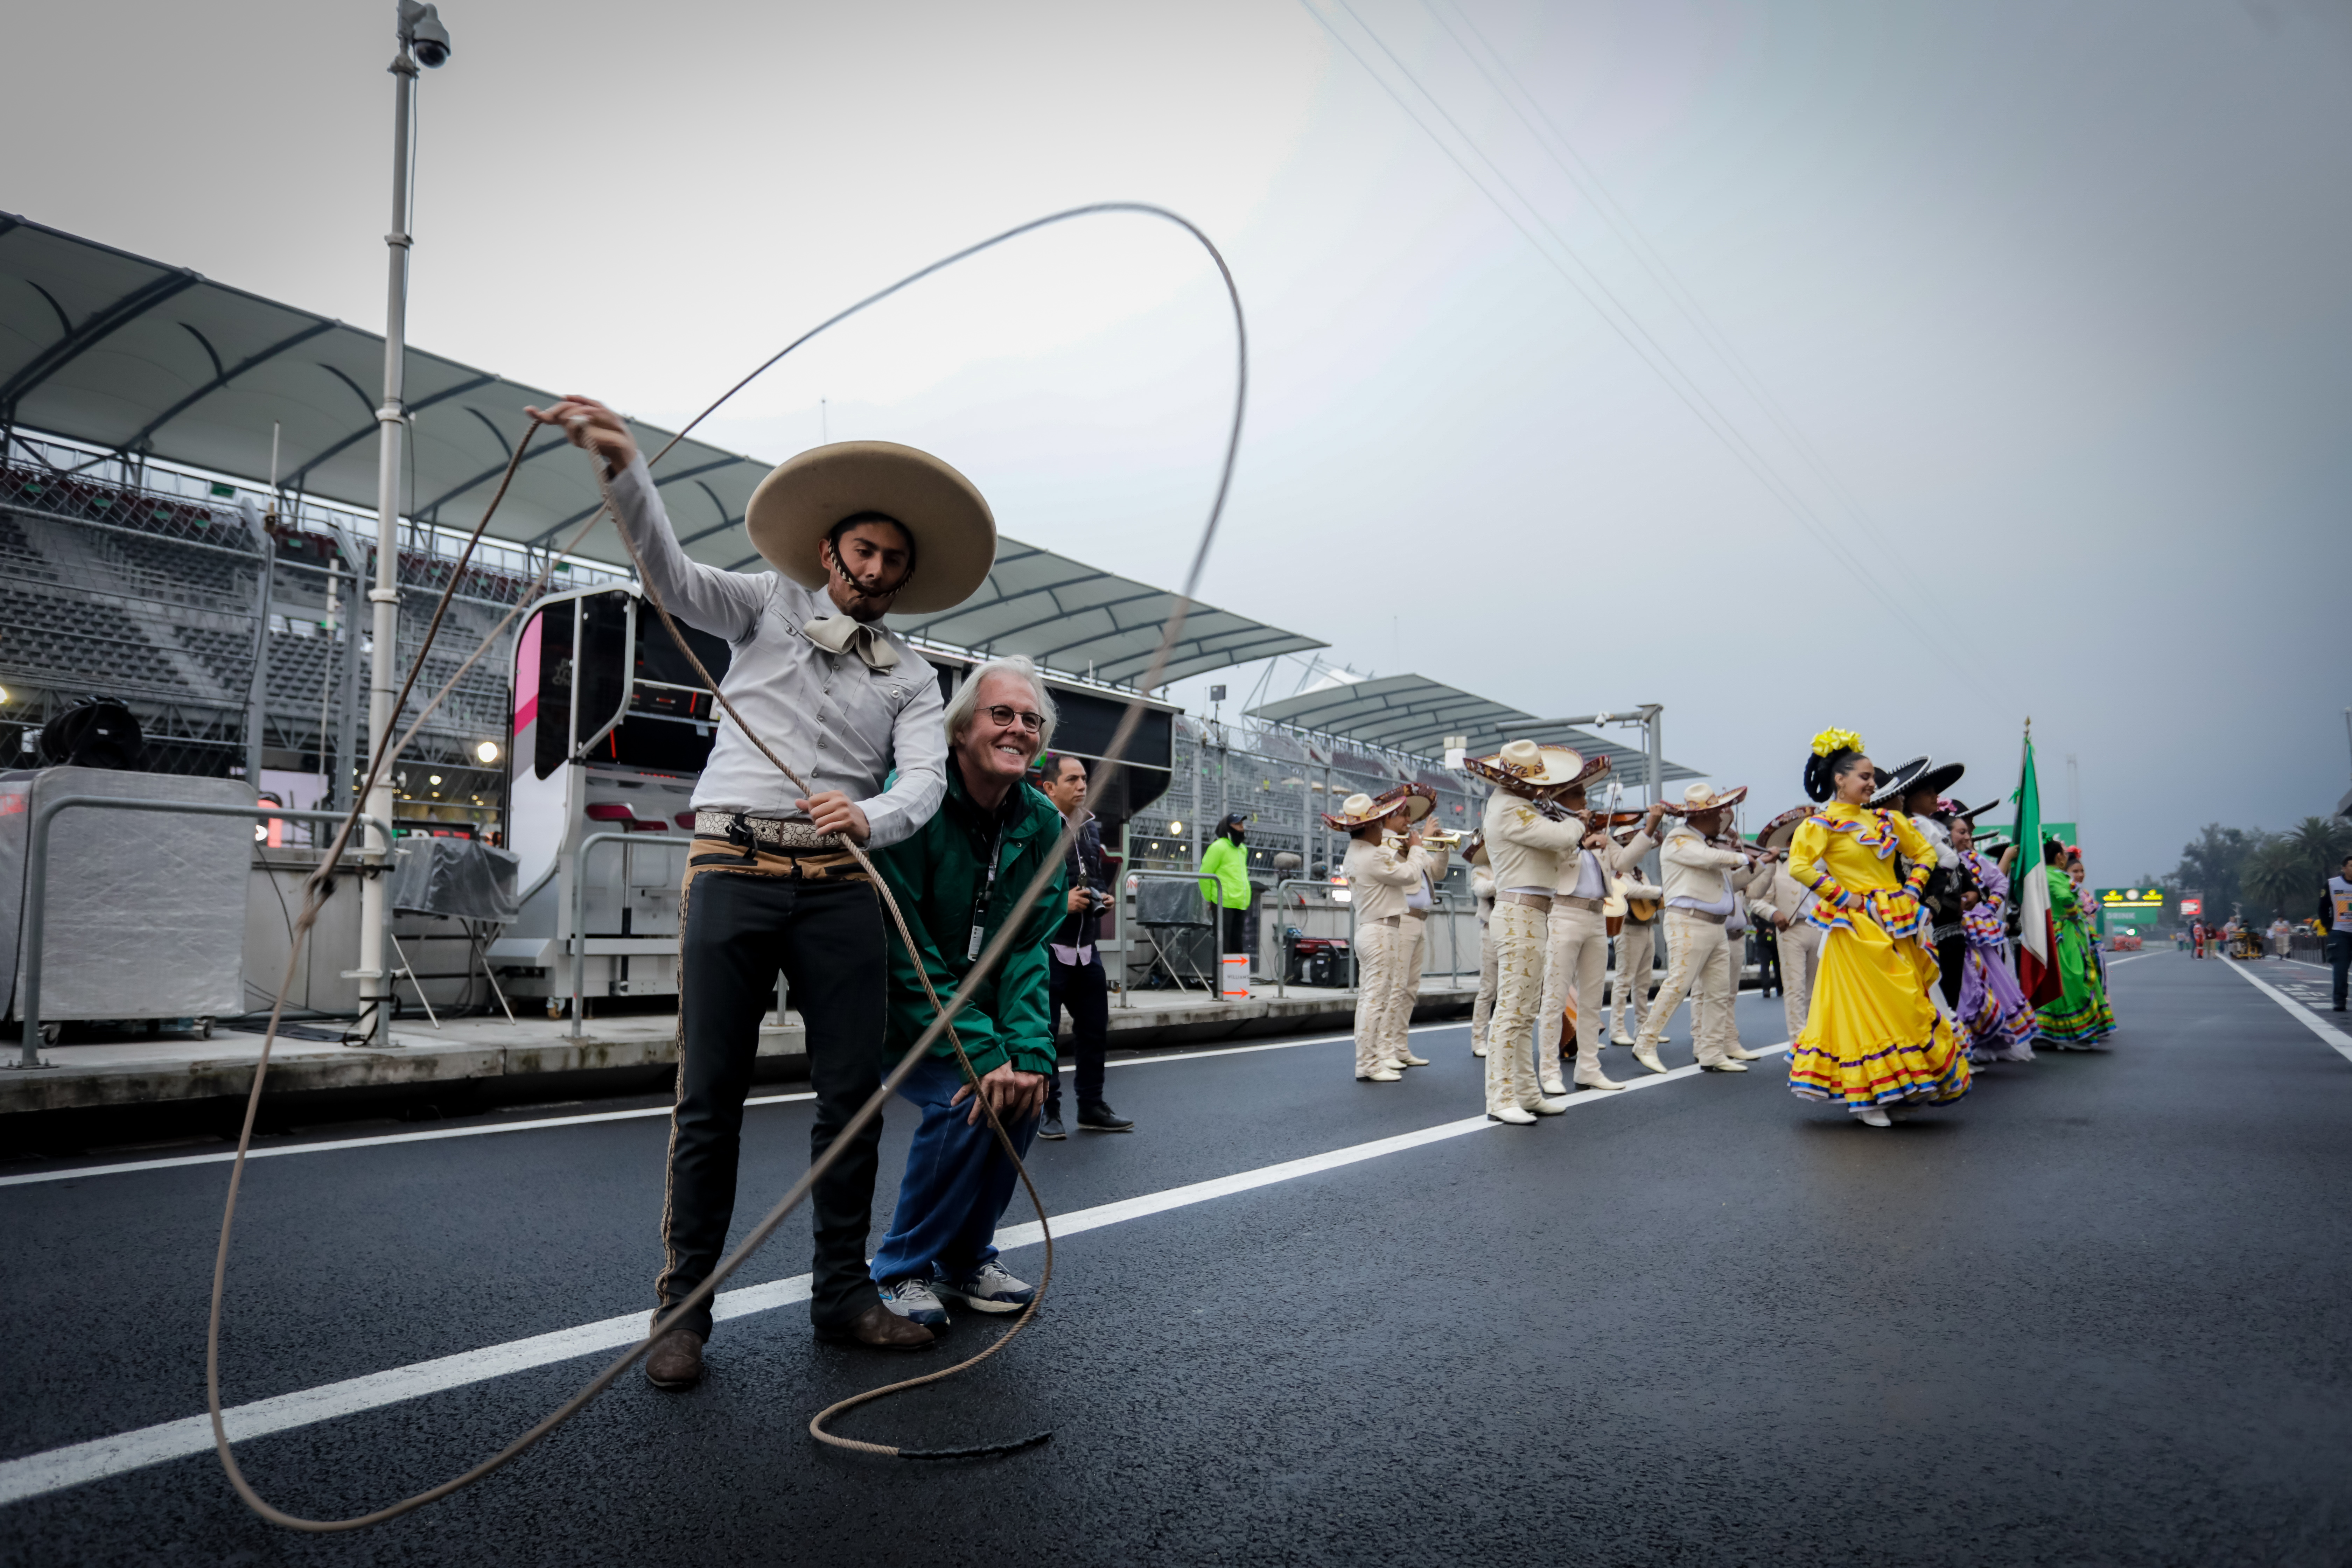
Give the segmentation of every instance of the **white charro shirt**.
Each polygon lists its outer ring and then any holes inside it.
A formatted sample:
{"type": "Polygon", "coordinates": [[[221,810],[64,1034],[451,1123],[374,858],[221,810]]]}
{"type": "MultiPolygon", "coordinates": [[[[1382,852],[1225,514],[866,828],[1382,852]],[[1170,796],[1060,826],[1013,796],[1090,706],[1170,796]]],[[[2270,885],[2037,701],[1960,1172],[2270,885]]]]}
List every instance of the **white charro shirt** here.
{"type": "Polygon", "coordinates": [[[828,652],[803,635],[803,625],[841,613],[824,591],[805,589],[775,573],[740,574],[693,562],[679,545],[642,457],[610,481],[614,510],[643,561],[646,581],[679,622],[726,639],[731,657],[720,689],[809,786],[805,793],[793,784],[721,709],[715,743],[691,798],[694,807],[805,821],[793,802],[804,795],[840,790],[863,810],[872,832],[866,847],[879,849],[908,838],[935,813],[945,793],[944,703],[934,669],[899,636],[877,623],[872,629],[898,657],[887,669],[873,669],[854,652],[828,652]]]}

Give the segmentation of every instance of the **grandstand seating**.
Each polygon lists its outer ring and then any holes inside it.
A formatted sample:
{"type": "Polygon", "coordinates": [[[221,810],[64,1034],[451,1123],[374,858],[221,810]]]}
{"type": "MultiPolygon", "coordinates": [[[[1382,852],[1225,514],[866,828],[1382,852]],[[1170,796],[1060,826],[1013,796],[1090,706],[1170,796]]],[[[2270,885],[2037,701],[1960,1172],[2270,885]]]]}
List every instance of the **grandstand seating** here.
{"type": "Polygon", "coordinates": [[[132,690],[179,697],[198,695],[184,678],[178,663],[146,639],[137,624],[119,610],[84,598],[37,592],[19,583],[0,581],[0,666],[16,679],[96,692],[132,690]]]}

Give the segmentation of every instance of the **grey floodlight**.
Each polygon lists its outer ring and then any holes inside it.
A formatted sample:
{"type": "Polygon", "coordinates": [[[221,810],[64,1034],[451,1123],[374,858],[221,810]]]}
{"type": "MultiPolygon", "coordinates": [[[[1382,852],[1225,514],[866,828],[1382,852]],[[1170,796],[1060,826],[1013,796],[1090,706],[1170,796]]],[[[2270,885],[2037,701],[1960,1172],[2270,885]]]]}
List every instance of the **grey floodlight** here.
{"type": "Polygon", "coordinates": [[[400,0],[399,10],[401,37],[419,63],[429,68],[437,68],[446,62],[453,49],[448,32],[438,17],[436,5],[418,0],[400,0]]]}

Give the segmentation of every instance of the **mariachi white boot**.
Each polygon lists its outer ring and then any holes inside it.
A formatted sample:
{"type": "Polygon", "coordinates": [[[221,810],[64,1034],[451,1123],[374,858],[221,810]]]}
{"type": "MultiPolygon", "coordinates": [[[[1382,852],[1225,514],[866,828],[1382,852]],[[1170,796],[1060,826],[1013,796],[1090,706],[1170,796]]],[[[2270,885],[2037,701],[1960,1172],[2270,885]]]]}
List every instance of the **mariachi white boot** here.
{"type": "Polygon", "coordinates": [[[1633,1054],[1636,1060],[1650,1072],[1662,1074],[1667,1071],[1659,1058],[1657,1048],[1659,1042],[1646,1034],[1633,1044],[1633,1054]]]}
{"type": "Polygon", "coordinates": [[[1609,1079],[1602,1068],[1596,1050],[1592,1055],[1579,1054],[1574,1073],[1574,1081],[1579,1089],[1616,1090],[1627,1088],[1625,1084],[1609,1079]]]}
{"type": "Polygon", "coordinates": [[[1750,1051],[1735,1042],[1727,1049],[1726,1054],[1731,1061],[1747,1062],[1761,1059],[1764,1053],[1750,1051]]]}
{"type": "Polygon", "coordinates": [[[1538,1118],[1532,1113],[1515,1106],[1506,1106],[1498,1109],[1492,1109],[1487,1111],[1490,1120],[1513,1125],[1532,1125],[1538,1118]]]}

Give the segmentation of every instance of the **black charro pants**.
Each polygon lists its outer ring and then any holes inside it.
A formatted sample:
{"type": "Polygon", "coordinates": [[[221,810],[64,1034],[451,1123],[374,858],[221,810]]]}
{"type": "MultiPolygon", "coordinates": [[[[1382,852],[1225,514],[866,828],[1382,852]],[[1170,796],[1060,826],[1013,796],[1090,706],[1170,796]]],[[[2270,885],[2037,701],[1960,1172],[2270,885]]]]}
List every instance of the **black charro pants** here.
{"type": "Polygon", "coordinates": [[[1957,1009],[1960,992],[1967,952],[1967,939],[1964,931],[1947,938],[1936,944],[1934,949],[1939,968],[1938,984],[1948,1007],[1957,1009]]]}
{"type": "MultiPolygon", "coordinates": [[[[1073,1031],[1067,1046],[1057,1044],[1057,1059],[1074,1048],[1076,1062],[1075,1096],[1079,1108],[1104,1102],[1108,1004],[1106,973],[1098,952],[1086,964],[1066,964],[1049,956],[1049,1026],[1057,1030],[1062,1009],[1068,1008],[1073,1031]]],[[[1062,1089],[1058,1068],[1049,1080],[1045,1109],[1046,1115],[1059,1116],[1062,1089]]]]}
{"type": "MultiPolygon", "coordinates": [[[[735,1204],[743,1106],[751,1080],[761,1021],[773,1003],[779,970],[804,1023],[815,1109],[811,1138],[812,1161],[826,1151],[887,1072],[885,1037],[887,963],[885,922],[875,889],[865,882],[827,882],[705,868],[692,877],[681,943],[681,1055],[671,1134],[663,1230],[666,1263],[656,1288],[665,1309],[708,1278],[722,1255],[735,1204]]],[[[811,1317],[821,1329],[844,1326],[880,1300],[865,1265],[882,1122],[877,1116],[814,1190],[809,1201],[814,1232],[811,1317]]],[[[712,1319],[707,1303],[677,1325],[709,1337],[712,1319]]]]}

